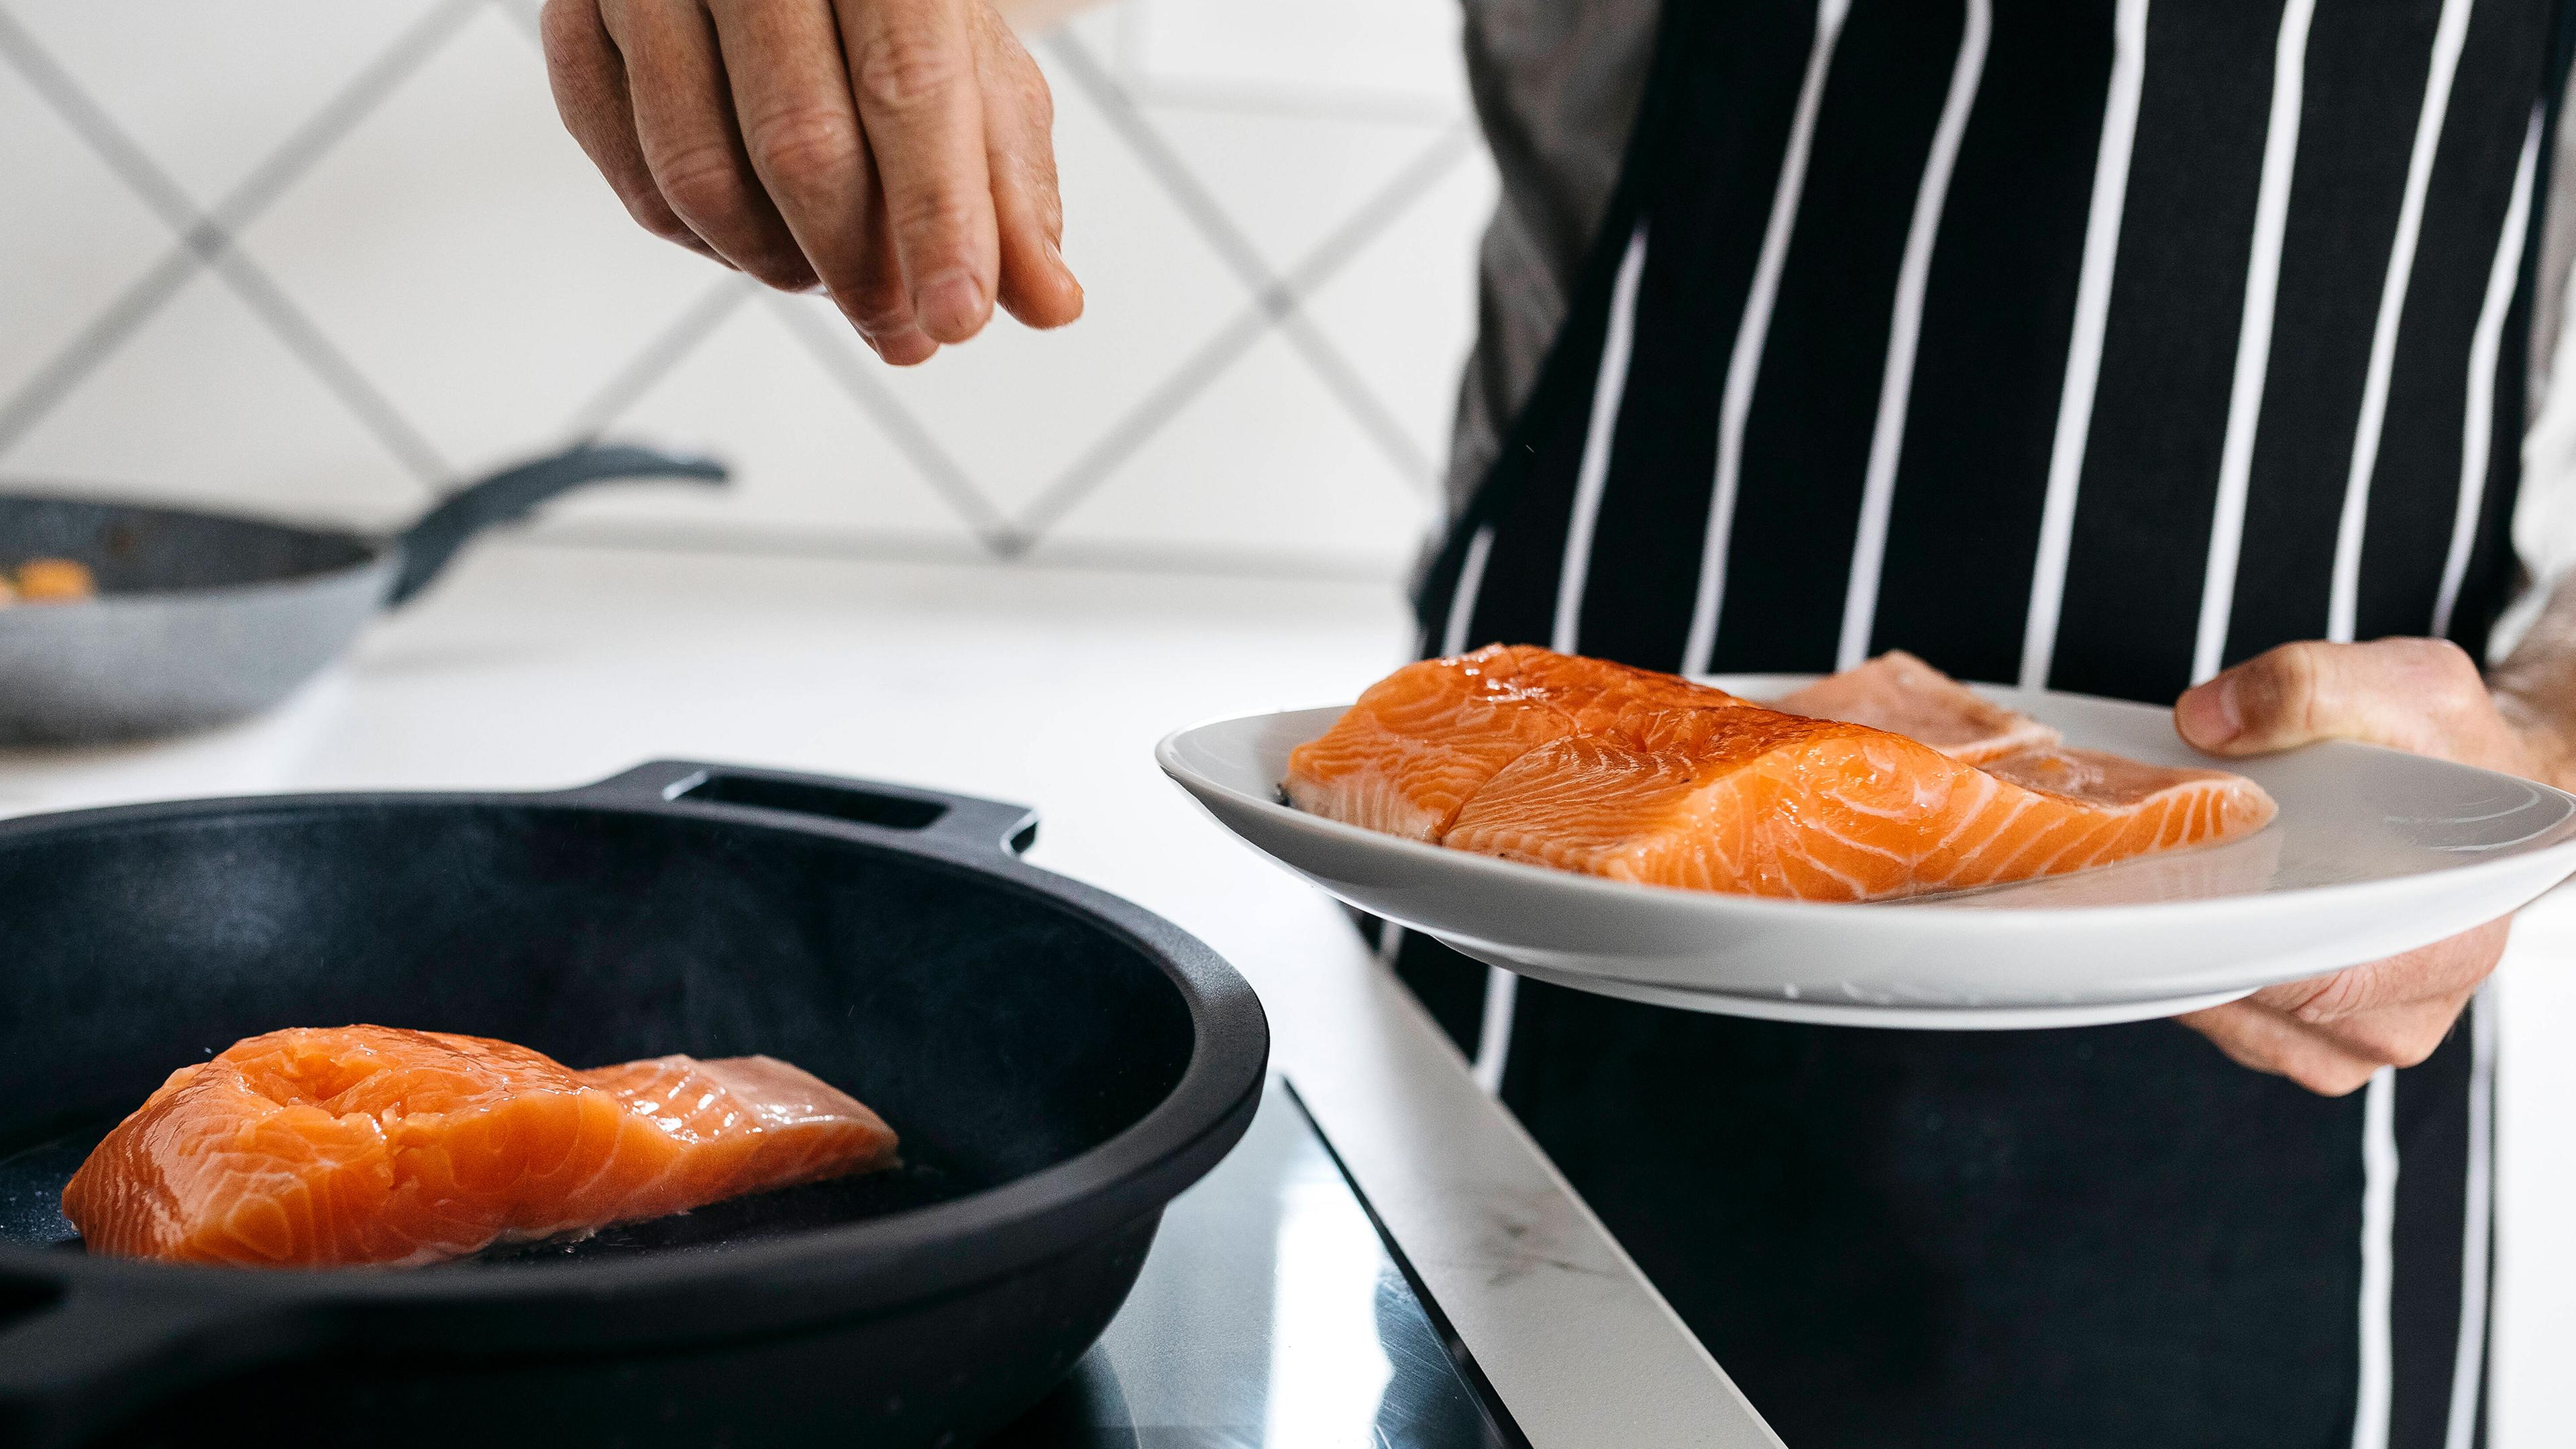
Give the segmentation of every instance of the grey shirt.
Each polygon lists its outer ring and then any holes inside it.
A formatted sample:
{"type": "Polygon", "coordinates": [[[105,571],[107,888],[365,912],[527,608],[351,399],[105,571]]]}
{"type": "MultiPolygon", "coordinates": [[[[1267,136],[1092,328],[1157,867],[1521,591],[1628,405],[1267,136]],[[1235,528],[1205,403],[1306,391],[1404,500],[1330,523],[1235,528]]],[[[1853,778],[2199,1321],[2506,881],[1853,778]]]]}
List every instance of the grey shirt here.
{"type": "Polygon", "coordinates": [[[1447,480],[1451,509],[1461,508],[1492,463],[1504,431],[1524,400],[1567,307],[1567,295],[1614,188],[1650,64],[1658,6],[1655,0],[1465,0],[1466,62],[1473,98],[1500,175],[1500,201],[1479,248],[1478,337],[1466,365],[1447,480]]]}

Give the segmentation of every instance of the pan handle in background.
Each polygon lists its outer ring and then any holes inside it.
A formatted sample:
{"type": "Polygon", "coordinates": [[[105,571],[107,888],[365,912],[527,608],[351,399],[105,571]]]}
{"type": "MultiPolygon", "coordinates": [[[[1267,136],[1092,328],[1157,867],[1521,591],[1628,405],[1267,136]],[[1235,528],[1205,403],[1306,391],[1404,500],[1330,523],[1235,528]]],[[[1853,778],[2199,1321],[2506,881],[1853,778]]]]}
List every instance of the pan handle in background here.
{"type": "Polygon", "coordinates": [[[895,784],[690,761],[655,761],[568,793],[570,797],[624,805],[694,804],[745,807],[829,820],[914,839],[1020,854],[1036,841],[1037,813],[1025,806],[895,784]]]}
{"type": "Polygon", "coordinates": [[[425,589],[473,536],[497,524],[517,519],[553,496],[589,483],[623,479],[678,479],[720,484],[728,477],[725,465],[709,459],[678,457],[639,447],[620,445],[580,445],[558,454],[519,465],[469,485],[446,498],[399,536],[400,570],[387,597],[387,607],[401,607],[425,589]]]}
{"type": "Polygon", "coordinates": [[[0,1326],[0,1443],[34,1449],[73,1445],[176,1390],[313,1346],[308,1318],[270,1296],[87,1284],[73,1285],[51,1303],[0,1326]]]}

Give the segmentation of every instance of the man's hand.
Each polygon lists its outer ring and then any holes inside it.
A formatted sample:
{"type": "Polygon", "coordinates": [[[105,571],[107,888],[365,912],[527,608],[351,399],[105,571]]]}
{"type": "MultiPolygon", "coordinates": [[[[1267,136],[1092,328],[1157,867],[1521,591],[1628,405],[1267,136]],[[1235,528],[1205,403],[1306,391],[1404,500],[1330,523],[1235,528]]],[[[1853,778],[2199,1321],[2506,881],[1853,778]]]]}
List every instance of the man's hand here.
{"type": "Polygon", "coordinates": [[[1033,60],[985,0],[547,0],[542,31],[554,93],[565,124],[645,229],[790,291],[822,287],[882,358],[912,364],[982,329],[996,301],[1029,326],[1059,327],[1081,314],[1082,291],[1060,257],[1061,213],[1051,143],[1051,96],[1033,60]]]}
{"type": "MultiPolygon", "coordinates": [[[[2509,722],[2468,654],[2445,640],[2391,639],[2365,644],[2292,643],[2245,662],[2182,695],[2175,709],[2176,728],[2189,743],[2220,756],[2265,753],[2328,738],[2365,741],[2541,780],[2558,779],[2562,751],[2552,730],[2509,722]]],[[[2381,1065],[2410,1066],[2430,1055],[2501,955],[2510,922],[2500,920],[2435,945],[2319,978],[2265,988],[2242,1000],[2180,1017],[2244,1066],[2283,1075],[2320,1094],[2341,1095],[2362,1086],[2381,1065]]]]}

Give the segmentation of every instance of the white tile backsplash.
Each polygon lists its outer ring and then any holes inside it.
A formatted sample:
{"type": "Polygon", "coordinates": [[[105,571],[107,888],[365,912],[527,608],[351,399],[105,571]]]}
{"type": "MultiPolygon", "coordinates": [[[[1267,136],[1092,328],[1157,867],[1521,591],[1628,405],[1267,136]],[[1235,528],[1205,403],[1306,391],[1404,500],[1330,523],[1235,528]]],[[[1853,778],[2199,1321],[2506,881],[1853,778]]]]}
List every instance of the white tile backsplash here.
{"type": "Polygon", "coordinates": [[[1455,61],[1461,14],[1454,0],[1158,0],[1126,8],[1120,60],[1145,86],[1172,85],[1202,96],[1229,93],[1283,105],[1324,94],[1348,102],[1374,101],[1427,111],[1463,109],[1465,93],[1462,69],[1455,61]]]}
{"type": "Polygon", "coordinates": [[[458,471],[477,470],[551,440],[595,393],[705,289],[713,265],[641,233],[558,124],[535,48],[523,29],[487,5],[242,235],[242,244],[277,276],[281,286],[458,471]]]}
{"type": "Polygon", "coordinates": [[[764,529],[793,528],[807,537],[930,542],[964,555],[974,543],[956,508],[939,493],[782,322],[777,308],[746,295],[725,321],[660,380],[610,421],[610,432],[678,449],[722,453],[736,472],[722,491],[658,483],[589,490],[556,506],[553,516],[564,526],[611,523],[725,530],[755,523],[764,529]]]}
{"type": "Polygon", "coordinates": [[[1237,553],[1249,559],[1323,561],[1393,575],[1409,561],[1410,542],[1428,522],[1428,506],[1342,410],[1284,340],[1273,334],[1228,367],[1058,522],[1040,548],[1137,542],[1237,553]]]}
{"type": "MultiPolygon", "coordinates": [[[[999,316],[984,335],[912,369],[879,369],[885,385],[951,452],[979,489],[1006,513],[1015,513],[1041,493],[1226,323],[1252,305],[1252,294],[1194,229],[1155,175],[1121,139],[1085,89],[1059,76],[1055,81],[1056,125],[1067,220],[1063,253],[1085,289],[1085,316],[1069,328],[1039,333],[999,316]]],[[[843,329],[847,347],[864,357],[864,346],[843,329]]]]}
{"type": "Polygon", "coordinates": [[[1407,209],[1336,274],[1320,281],[1302,308],[1335,343],[1391,417],[1403,424],[1422,457],[1445,463],[1463,362],[1475,329],[1474,274],[1451,259],[1472,254],[1493,210],[1497,181],[1489,156],[1464,130],[1449,133],[1456,157],[1407,209]]]}
{"type": "Polygon", "coordinates": [[[437,5],[441,0],[225,0],[9,0],[5,8],[182,189],[207,208],[235,187],[337,92],[437,5]]]}
{"type": "Polygon", "coordinates": [[[0,0],[0,10],[200,209],[236,198],[298,137],[324,142],[237,222],[240,249],[281,301],[198,275],[97,357],[59,400],[19,394],[177,239],[0,58],[0,183],[18,203],[0,215],[0,421],[15,403],[34,420],[19,438],[0,432],[0,475],[44,474],[75,486],[390,526],[421,507],[423,471],[457,481],[604,424],[620,435],[696,445],[732,460],[740,476],[723,495],[639,487],[566,500],[541,527],[971,555],[1036,507],[1076,548],[1214,569],[1295,561],[1330,572],[1398,575],[1427,523],[1423,475],[1443,450],[1473,250],[1452,194],[1477,197],[1474,161],[1397,207],[1319,296],[1304,350],[1278,345],[1257,294],[1363,215],[1464,110],[1448,0],[1138,0],[1093,12],[1032,46],[1055,83],[1069,260],[1087,286],[1088,314],[1071,329],[1038,335],[1009,322],[915,370],[887,369],[816,299],[725,300],[723,272],[637,231],[555,120],[533,34],[534,0],[226,0],[0,0]]]}
{"type": "Polygon", "coordinates": [[[389,528],[428,507],[429,493],[230,289],[211,272],[200,272],[5,455],[0,455],[0,477],[38,481],[49,491],[71,491],[389,528]]]}
{"type": "Polygon", "coordinates": [[[1452,123],[1228,108],[1170,102],[1148,102],[1141,107],[1202,187],[1275,273],[1286,273],[1308,259],[1315,249],[1404,173],[1409,163],[1452,123]]]}
{"type": "Polygon", "coordinates": [[[16,72],[0,68],[0,195],[11,198],[0,220],[0,401],[14,394],[177,240],[16,72]]]}

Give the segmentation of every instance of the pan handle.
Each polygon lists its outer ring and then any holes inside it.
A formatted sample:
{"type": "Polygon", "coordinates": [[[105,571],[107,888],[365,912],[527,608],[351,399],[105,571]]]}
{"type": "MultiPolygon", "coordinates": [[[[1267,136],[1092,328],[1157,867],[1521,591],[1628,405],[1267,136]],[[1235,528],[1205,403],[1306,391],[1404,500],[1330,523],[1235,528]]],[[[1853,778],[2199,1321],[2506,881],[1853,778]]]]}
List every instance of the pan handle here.
{"type": "Polygon", "coordinates": [[[718,485],[728,477],[725,466],[713,460],[672,456],[644,448],[620,445],[583,445],[507,469],[453,493],[399,536],[400,570],[387,598],[388,607],[401,607],[425,589],[473,536],[495,525],[522,517],[546,500],[585,483],[622,479],[683,479],[718,485]]]}
{"type": "Polygon", "coordinates": [[[824,819],[909,838],[1020,854],[1036,841],[1037,812],[1026,806],[896,784],[691,761],[666,760],[648,763],[568,793],[575,798],[632,806],[709,805],[756,809],[824,819]]]}
{"type": "Polygon", "coordinates": [[[73,1445],[172,1391],[309,1347],[308,1325],[262,1296],[246,1300],[228,1293],[151,1291],[91,1284],[74,1287],[50,1304],[0,1327],[0,1443],[36,1449],[73,1445]]]}

